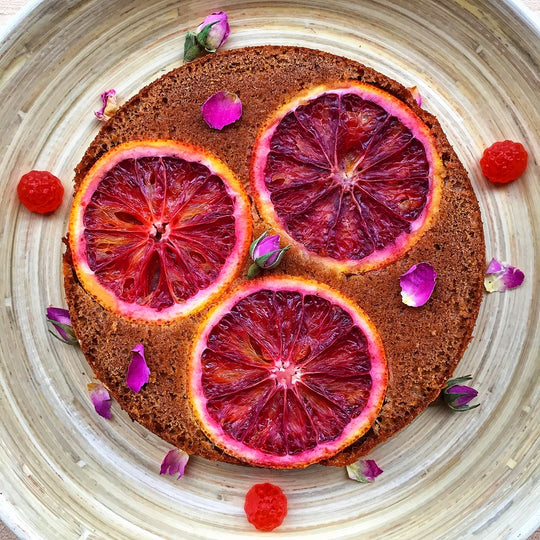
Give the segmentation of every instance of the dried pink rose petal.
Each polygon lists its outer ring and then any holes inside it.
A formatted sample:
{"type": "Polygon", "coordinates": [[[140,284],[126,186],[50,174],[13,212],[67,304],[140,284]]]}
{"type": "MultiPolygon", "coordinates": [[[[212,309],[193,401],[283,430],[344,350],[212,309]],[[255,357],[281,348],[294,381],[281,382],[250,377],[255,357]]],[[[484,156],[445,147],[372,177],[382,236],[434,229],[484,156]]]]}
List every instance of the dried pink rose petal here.
{"type": "Polygon", "coordinates": [[[502,265],[497,259],[493,258],[492,259],[489,264],[486,271],[486,274],[490,274],[499,272],[499,271],[503,270],[503,266],[502,265]]]}
{"type": "Polygon", "coordinates": [[[222,11],[218,12],[215,12],[207,16],[204,20],[198,27],[196,31],[199,43],[205,48],[207,52],[214,52],[224,44],[230,32],[230,28],[228,22],[228,17],[226,13],[222,11]]]}
{"type": "Polygon", "coordinates": [[[68,310],[63,308],[58,308],[50,306],[46,311],[46,318],[54,327],[58,335],[57,335],[50,331],[53,336],[70,345],[77,345],[78,341],[73,330],[68,310]]]}
{"type": "Polygon", "coordinates": [[[111,399],[109,393],[105,387],[100,383],[88,383],[87,388],[92,402],[97,413],[101,416],[107,419],[110,419],[112,415],[111,412],[111,399]]]}
{"type": "Polygon", "coordinates": [[[493,258],[488,266],[484,280],[484,285],[487,292],[501,292],[518,287],[523,283],[525,277],[523,272],[517,268],[512,266],[508,263],[504,262],[499,262],[497,259],[493,258]]]}
{"type": "Polygon", "coordinates": [[[165,474],[174,475],[178,473],[178,479],[182,477],[184,473],[186,464],[187,464],[189,459],[189,455],[185,451],[174,448],[168,452],[163,460],[161,465],[160,474],[165,474]]]}
{"type": "Polygon", "coordinates": [[[220,130],[227,125],[233,123],[242,116],[242,104],[238,96],[234,93],[226,91],[220,91],[208,98],[202,106],[201,111],[205,122],[212,128],[220,130]]]}
{"type": "Polygon", "coordinates": [[[361,459],[351,465],[346,466],[347,472],[350,479],[363,483],[369,483],[373,482],[375,478],[381,474],[383,470],[379,468],[375,461],[370,459],[361,459]]]}
{"type": "Polygon", "coordinates": [[[422,98],[420,93],[416,85],[414,86],[409,88],[409,90],[413,96],[419,106],[423,105],[422,104],[422,98]]]}
{"type": "Polygon", "coordinates": [[[428,300],[434,290],[437,274],[432,265],[428,263],[420,263],[413,266],[406,272],[400,276],[401,294],[403,303],[413,307],[418,307],[424,305],[428,300]]]}
{"type": "Polygon", "coordinates": [[[94,111],[95,116],[101,121],[105,122],[115,114],[119,107],[117,101],[117,95],[115,89],[111,89],[106,91],[101,94],[102,104],[103,104],[101,109],[97,111],[94,111]]]}
{"type": "Polygon", "coordinates": [[[150,371],[146,363],[144,353],[144,348],[143,344],[137,344],[132,351],[132,360],[128,368],[126,378],[126,385],[134,392],[138,393],[144,384],[148,383],[150,371]]]}

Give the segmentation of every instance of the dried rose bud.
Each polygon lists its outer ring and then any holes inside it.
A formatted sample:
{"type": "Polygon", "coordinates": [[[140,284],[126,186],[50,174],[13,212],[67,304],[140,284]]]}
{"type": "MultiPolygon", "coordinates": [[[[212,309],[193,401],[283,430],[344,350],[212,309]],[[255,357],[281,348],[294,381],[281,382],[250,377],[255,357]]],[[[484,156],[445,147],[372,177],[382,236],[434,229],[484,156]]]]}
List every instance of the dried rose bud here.
{"type": "Polygon", "coordinates": [[[78,341],[73,330],[68,310],[67,309],[52,307],[53,306],[47,308],[46,313],[46,317],[56,330],[57,334],[51,331],[50,332],[54,337],[67,344],[74,345],[78,345],[78,341]]]}
{"type": "Polygon", "coordinates": [[[363,483],[369,483],[373,482],[375,478],[381,474],[383,470],[379,468],[375,461],[370,459],[361,459],[351,465],[346,466],[347,472],[350,479],[363,483]]]}
{"type": "Polygon", "coordinates": [[[195,31],[189,31],[186,35],[184,46],[184,61],[189,62],[207,53],[214,53],[225,42],[230,32],[227,14],[224,12],[215,12],[205,18],[195,31]]]}
{"type": "Polygon", "coordinates": [[[215,12],[205,18],[205,19],[199,26],[196,31],[197,33],[197,39],[207,52],[214,52],[224,44],[230,32],[230,28],[228,22],[228,18],[225,12],[219,11],[221,12],[215,12]]]}
{"type": "Polygon", "coordinates": [[[436,280],[437,274],[432,265],[428,263],[420,263],[413,266],[406,272],[400,276],[401,294],[403,303],[413,307],[418,307],[424,305],[429,299],[434,289],[436,280]]]}
{"type": "Polygon", "coordinates": [[[107,419],[110,419],[112,415],[111,412],[111,399],[109,393],[105,387],[100,383],[88,383],[87,388],[92,402],[97,413],[101,416],[107,419]]]}
{"type": "Polygon", "coordinates": [[[518,287],[524,282],[524,273],[517,268],[512,266],[508,263],[504,262],[499,262],[497,259],[493,258],[488,266],[484,280],[484,285],[487,292],[501,292],[518,287]]]}
{"type": "Polygon", "coordinates": [[[443,397],[446,403],[452,410],[459,411],[465,411],[473,409],[479,406],[478,404],[469,407],[468,403],[476,397],[479,393],[473,388],[462,384],[472,379],[471,375],[462,377],[456,378],[448,380],[446,386],[443,390],[443,397]]]}
{"type": "Polygon", "coordinates": [[[280,249],[280,239],[279,235],[263,236],[255,243],[251,255],[254,260],[265,258],[261,263],[262,268],[271,268],[278,258],[280,249]],[[265,255],[269,255],[266,258],[265,255]]]}
{"type": "Polygon", "coordinates": [[[178,479],[182,477],[184,473],[186,465],[189,459],[189,455],[185,451],[174,448],[168,452],[163,460],[161,465],[160,474],[165,474],[174,475],[178,473],[178,479]]]}
{"type": "Polygon", "coordinates": [[[144,384],[148,383],[150,371],[145,361],[144,348],[143,344],[137,344],[132,351],[132,360],[128,368],[126,378],[126,385],[134,392],[138,393],[144,384]]]}
{"type": "Polygon", "coordinates": [[[224,91],[220,91],[209,97],[204,103],[201,108],[201,112],[204,120],[209,127],[220,130],[239,119],[242,115],[242,104],[239,98],[235,93],[224,91]]]}
{"type": "Polygon", "coordinates": [[[276,267],[281,261],[285,253],[290,247],[289,245],[283,248],[279,247],[280,243],[280,239],[279,235],[274,235],[268,236],[268,230],[251,243],[249,251],[250,255],[254,262],[248,270],[248,279],[257,275],[261,269],[271,269],[276,267]]]}
{"type": "Polygon", "coordinates": [[[105,122],[115,114],[119,107],[117,100],[117,95],[115,89],[111,89],[106,91],[101,94],[102,103],[102,107],[99,111],[94,111],[95,116],[101,121],[105,122]]]}

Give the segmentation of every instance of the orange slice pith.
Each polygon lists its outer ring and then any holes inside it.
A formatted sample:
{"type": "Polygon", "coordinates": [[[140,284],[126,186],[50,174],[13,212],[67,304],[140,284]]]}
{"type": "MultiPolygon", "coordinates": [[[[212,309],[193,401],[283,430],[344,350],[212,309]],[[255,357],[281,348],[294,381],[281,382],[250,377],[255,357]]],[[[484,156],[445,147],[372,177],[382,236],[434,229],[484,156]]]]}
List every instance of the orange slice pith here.
{"type": "Polygon", "coordinates": [[[286,233],[290,241],[303,253],[345,272],[362,272],[383,267],[400,258],[413,246],[431,225],[438,210],[442,187],[442,162],[429,129],[406,104],[380,88],[355,80],[332,85],[317,86],[296,97],[275,112],[265,124],[255,142],[251,164],[251,184],[259,212],[273,227],[286,233]]]}
{"type": "Polygon", "coordinates": [[[366,314],[342,294],[323,284],[302,278],[268,277],[243,284],[219,303],[202,323],[196,336],[188,371],[189,399],[199,424],[208,437],[227,453],[253,465],[277,468],[295,468],[304,467],[332,456],[362,436],[374,422],[383,403],[388,377],[385,355],[380,337],[366,314]]]}
{"type": "Polygon", "coordinates": [[[204,150],[191,145],[169,140],[144,140],[124,143],[110,150],[95,163],[82,182],[75,196],[69,223],[69,242],[76,274],[83,287],[103,306],[129,319],[147,322],[168,322],[198,311],[224,290],[240,272],[249,247],[252,226],[249,201],[243,188],[233,173],[224,163],[204,150]]]}

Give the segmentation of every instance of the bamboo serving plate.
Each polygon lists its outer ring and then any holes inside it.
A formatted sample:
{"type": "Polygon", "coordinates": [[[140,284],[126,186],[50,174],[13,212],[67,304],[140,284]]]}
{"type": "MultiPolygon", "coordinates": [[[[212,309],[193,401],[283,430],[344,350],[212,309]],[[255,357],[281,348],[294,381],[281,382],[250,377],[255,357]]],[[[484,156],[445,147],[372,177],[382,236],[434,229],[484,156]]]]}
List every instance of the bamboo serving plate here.
{"type": "Polygon", "coordinates": [[[35,1],[4,36],[0,49],[1,177],[0,256],[0,517],[22,538],[210,538],[231,539],[259,537],[243,514],[244,495],[254,483],[267,481],[280,485],[288,496],[289,513],[283,525],[269,536],[280,538],[525,538],[540,526],[538,481],[539,429],[538,352],[540,343],[538,239],[540,235],[540,194],[535,156],[539,155],[538,51],[539,29],[512,1],[464,0],[376,0],[250,1],[108,0],[35,1]],[[488,261],[492,256],[521,268],[527,277],[520,289],[485,296],[471,343],[455,374],[471,374],[482,406],[467,413],[453,413],[437,401],[409,426],[370,454],[385,472],[368,486],[348,480],[344,469],[316,466],[300,471],[261,470],[192,458],[182,479],[159,475],[160,463],[170,446],[133,421],[114,403],[111,422],[97,416],[85,390],[93,375],[79,349],[58,343],[47,331],[45,307],[64,305],[61,271],[62,237],[66,232],[74,169],[100,127],[94,116],[102,90],[113,88],[125,99],[156,78],[181,64],[185,33],[218,8],[228,13],[232,31],[225,48],[267,44],[298,45],[319,49],[364,63],[408,86],[418,86],[425,108],[436,115],[471,177],[483,213],[488,261]],[[521,141],[530,153],[529,169],[519,181],[500,187],[490,185],[481,174],[478,161],[485,146],[502,139],[521,141]],[[62,206],[51,216],[33,215],[17,202],[16,186],[21,174],[32,169],[50,170],[62,179],[67,192],[62,206]]]}

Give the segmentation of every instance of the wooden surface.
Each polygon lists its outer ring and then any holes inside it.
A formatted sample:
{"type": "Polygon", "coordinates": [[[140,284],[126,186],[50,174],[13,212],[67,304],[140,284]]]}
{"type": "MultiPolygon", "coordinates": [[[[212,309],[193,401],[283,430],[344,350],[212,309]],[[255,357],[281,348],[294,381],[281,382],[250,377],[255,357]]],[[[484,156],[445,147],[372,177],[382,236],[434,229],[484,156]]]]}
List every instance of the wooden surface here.
{"type": "MultiPolygon", "coordinates": [[[[512,234],[512,242],[516,243],[508,248],[509,253],[513,253],[519,259],[519,255],[531,247],[526,245],[524,240],[520,238],[516,240],[516,238],[520,235],[520,231],[516,232],[506,231],[499,236],[499,234],[492,223],[492,217],[489,212],[494,211],[492,212],[500,211],[506,207],[502,204],[499,206],[494,205],[491,201],[485,200],[481,201],[485,209],[490,211],[485,214],[487,234],[487,238],[491,248],[493,250],[497,247],[498,243],[504,244],[507,234],[512,234]]],[[[396,71],[396,79],[401,69],[406,70],[407,66],[398,65],[393,55],[394,53],[391,47],[386,48],[375,39],[373,41],[369,41],[367,46],[363,53],[364,54],[371,55],[373,62],[369,62],[375,67],[379,64],[383,64],[389,74],[393,75],[392,71],[396,71]]],[[[40,231],[40,232],[44,239],[50,237],[55,240],[46,240],[46,244],[40,248],[36,245],[32,244],[32,240],[28,238],[26,240],[30,242],[29,247],[27,264],[29,269],[37,279],[38,274],[35,267],[36,264],[35,259],[32,254],[32,249],[39,250],[50,249],[54,252],[56,249],[55,257],[61,248],[54,247],[57,243],[57,238],[60,238],[65,227],[65,225],[61,219],[56,223],[54,223],[40,231]]],[[[484,131],[474,126],[472,119],[468,115],[468,111],[457,106],[456,108],[461,117],[461,122],[464,122],[464,126],[458,126],[454,133],[450,132],[450,136],[459,141],[459,137],[465,133],[468,127],[470,130],[475,132],[476,139],[473,138],[467,139],[470,143],[471,146],[486,142],[490,135],[488,127],[490,119],[494,118],[486,110],[486,117],[482,119],[486,127],[484,131]],[[463,128],[463,133],[459,130],[463,128]]],[[[109,437],[115,441],[118,447],[122,447],[122,452],[125,449],[121,446],[124,444],[122,440],[135,441],[139,440],[139,446],[141,454],[139,457],[146,463],[148,462],[147,455],[143,455],[143,450],[145,451],[152,445],[146,441],[143,431],[129,425],[129,421],[120,426],[121,430],[120,436],[115,434],[115,430],[111,427],[111,433],[109,433],[109,437]]],[[[433,89],[426,89],[426,107],[440,116],[445,116],[445,107],[450,107],[450,111],[455,112],[449,104],[453,104],[451,97],[444,95],[444,89],[437,88],[433,89]]],[[[10,1],[0,0],[0,29],[9,24],[11,18],[15,16],[17,13],[27,2],[23,0],[12,0],[10,1]]],[[[124,72],[125,76],[125,90],[128,95],[136,91],[140,85],[140,80],[150,80],[155,76],[159,75],[158,70],[154,73],[149,70],[142,70],[142,72],[137,74],[132,77],[128,71],[124,72]]],[[[60,135],[56,134],[55,136],[61,138],[61,141],[41,141],[40,143],[44,149],[49,148],[56,149],[63,144],[68,144],[68,140],[71,136],[71,133],[66,125],[66,121],[60,119],[58,122],[64,131],[60,130],[60,135]]],[[[32,153],[32,150],[29,146],[28,157],[24,152],[25,148],[17,154],[14,154],[15,157],[19,156],[22,161],[27,162],[27,166],[32,166],[31,161],[34,159],[44,164],[48,163],[52,154],[47,154],[47,152],[36,153],[32,153]]],[[[477,339],[477,342],[472,344],[473,350],[482,353],[484,352],[484,345],[477,343],[482,341],[482,339],[486,340],[487,338],[482,338],[482,332],[487,332],[490,328],[490,318],[486,308],[484,311],[484,316],[479,322],[478,334],[481,336],[477,339]]],[[[159,47],[156,51],[152,51],[152,59],[161,54],[162,65],[168,69],[176,65],[175,55],[169,51],[163,52],[159,47]]],[[[507,476],[526,466],[519,460],[513,458],[518,456],[509,456],[507,460],[502,465],[505,470],[505,475],[507,476]]],[[[498,117],[494,125],[506,125],[511,126],[515,124],[515,111],[509,109],[508,111],[504,110],[498,117]],[[508,125],[504,123],[508,121],[508,125]]],[[[525,187],[522,185],[513,187],[513,191],[510,191],[508,202],[511,204],[515,204],[516,198],[523,199],[527,198],[528,194],[523,191],[525,187]]],[[[475,158],[473,152],[468,152],[468,146],[459,144],[461,148],[457,148],[463,152],[466,164],[470,170],[473,170],[476,174],[474,162],[475,158]]],[[[69,175],[70,167],[72,168],[73,163],[66,158],[62,161],[64,159],[56,156],[57,162],[61,162],[58,166],[63,168],[66,172],[66,179],[69,175]]],[[[490,483],[491,481],[486,480],[486,491],[493,490],[504,490],[503,477],[501,475],[499,484],[490,483]]],[[[540,0],[523,0],[523,4],[524,4],[533,10],[538,14],[540,11],[540,0]]],[[[77,155],[82,155],[80,151],[84,148],[85,144],[90,140],[92,133],[84,133],[76,150],[80,153],[77,155]],[[83,140],[85,136],[87,139],[83,140]]],[[[13,538],[13,535],[5,526],[0,523],[0,539],[3,540],[6,538],[13,538]]],[[[81,537],[90,538],[102,538],[103,536],[98,533],[94,535],[90,531],[89,529],[81,529],[80,533],[81,537]]],[[[474,96],[467,95],[467,89],[460,88],[459,91],[462,92],[460,96],[463,100],[461,104],[467,103],[471,104],[468,100],[474,101],[474,96]]],[[[240,26],[237,39],[235,42],[235,46],[239,46],[243,44],[242,40],[249,42],[249,36],[245,37],[242,33],[243,28],[240,26]]],[[[519,103],[519,92],[513,93],[513,88],[509,87],[507,90],[510,97],[509,103],[519,103]]],[[[512,300],[512,306],[509,308],[501,308],[503,313],[512,315],[513,313],[512,308],[519,315],[519,309],[514,305],[516,301],[512,300]]],[[[396,474],[392,477],[392,471],[390,466],[387,472],[387,477],[394,478],[394,482],[398,485],[403,479],[403,475],[400,476],[396,474]]],[[[490,297],[489,301],[495,306],[503,305],[504,298],[500,297],[490,297]]],[[[523,407],[523,403],[518,402],[518,398],[515,398],[510,389],[509,391],[508,398],[515,406],[523,407]]],[[[148,55],[150,50],[152,50],[152,44],[145,42],[140,44],[144,55],[148,55]]],[[[25,133],[21,134],[17,129],[17,135],[18,139],[13,144],[14,148],[21,144],[19,139],[21,138],[30,144],[30,139],[24,139],[25,133]]],[[[414,429],[408,431],[413,437],[419,425],[427,425],[429,419],[425,418],[425,422],[422,421],[414,426],[410,426],[414,429]]],[[[322,477],[320,481],[322,486],[323,480],[329,478],[333,471],[322,470],[319,474],[322,477]]],[[[170,497],[173,497],[174,490],[180,489],[180,484],[169,483],[170,493],[168,491],[170,497]]],[[[497,387],[497,381],[493,380],[491,388],[487,386],[484,390],[486,397],[492,392],[492,387],[497,387]]],[[[378,493],[377,489],[383,489],[384,485],[380,481],[378,486],[372,486],[376,489],[371,491],[376,499],[378,493]]],[[[521,134],[516,130],[516,138],[521,135],[527,137],[527,126],[522,126],[521,134]]],[[[60,289],[57,283],[54,283],[55,287],[55,292],[52,293],[53,298],[55,295],[59,301],[60,289]]],[[[506,507],[503,506],[506,504],[512,506],[508,501],[504,502],[501,498],[499,501],[501,506],[500,512],[504,512],[506,507]]],[[[32,471],[25,470],[26,465],[23,465],[24,474],[29,475],[24,480],[32,479],[32,471]]],[[[133,464],[129,463],[129,465],[134,467],[133,471],[138,474],[140,473],[140,464],[133,464]]],[[[212,464],[208,470],[213,471],[217,479],[219,472],[219,467],[215,468],[212,464]]],[[[9,492],[9,486],[4,485],[0,487],[0,492],[9,492]]],[[[333,43],[330,40],[324,43],[327,49],[334,47],[333,43]]],[[[77,538],[74,535],[70,536],[59,533],[58,538],[77,538]]],[[[297,498],[301,496],[294,495],[291,502],[293,506],[298,503],[297,498]]],[[[426,413],[436,420],[437,410],[426,413]]],[[[399,449],[394,449],[390,445],[388,452],[391,456],[392,450],[397,454],[399,453],[399,449]]],[[[43,270],[50,273],[53,275],[56,268],[46,268],[43,270]]],[[[489,438],[489,430],[485,426],[481,431],[485,431],[484,436],[489,438]]],[[[431,474],[442,472],[436,468],[438,467],[432,466],[431,474]]],[[[478,414],[485,414],[486,409],[488,409],[490,405],[488,403],[483,405],[483,412],[478,414]]],[[[497,521],[495,516],[492,521],[486,524],[486,527],[490,527],[497,521]]],[[[319,30],[316,23],[312,23],[312,31],[315,32],[319,30]]],[[[504,403],[500,403],[498,410],[504,412],[505,408],[504,403]]],[[[466,365],[473,365],[473,359],[469,357],[464,360],[470,364],[466,365]]],[[[225,499],[220,501],[224,506],[226,503],[227,492],[223,491],[225,499]]],[[[19,529],[18,534],[22,537],[26,536],[23,529],[19,529]]],[[[422,475],[427,474],[427,463],[426,463],[424,472],[420,472],[420,477],[424,477],[422,475]]],[[[302,39],[305,39],[304,44],[310,45],[309,38],[304,36],[302,39]]],[[[29,483],[30,489],[34,489],[38,485],[31,482],[29,483]]],[[[482,500],[482,496],[487,497],[486,493],[478,493],[479,500],[482,500]]],[[[249,17],[245,21],[246,29],[250,27],[249,17]]],[[[181,40],[179,38],[174,41],[175,46],[179,46],[181,40]]],[[[278,37],[272,36],[273,42],[279,42],[279,33],[278,37]]],[[[61,380],[56,383],[61,386],[67,382],[65,380],[61,380]]],[[[512,477],[512,481],[519,485],[519,483],[516,476],[512,477]]],[[[299,489],[300,494],[302,478],[298,477],[299,489]]],[[[485,82],[479,80],[478,83],[480,90],[485,82]]],[[[160,34],[161,39],[166,40],[168,36],[165,34],[160,34]]],[[[291,34],[285,34],[285,39],[291,40],[291,34]]],[[[497,454],[497,459],[501,459],[506,454],[497,454]]],[[[243,15],[239,10],[238,12],[238,21],[243,15]]],[[[22,94],[20,99],[23,101],[28,97],[22,94]]],[[[522,299],[523,303],[527,303],[524,296],[518,296],[522,299]]],[[[197,11],[196,15],[191,14],[196,19],[199,15],[199,11],[197,11]]],[[[428,78],[426,81],[422,81],[427,85],[431,82],[428,78]]],[[[53,116],[58,111],[54,110],[49,113],[53,116]]],[[[17,69],[17,65],[15,63],[11,66],[13,69],[17,69]]],[[[465,85],[467,84],[463,79],[457,82],[459,82],[465,85]]],[[[496,196],[504,197],[503,191],[496,196]]],[[[523,295],[526,291],[524,290],[516,294],[523,295]]],[[[154,460],[157,459],[157,453],[153,453],[154,460]]],[[[19,233],[18,240],[24,240],[19,233]]],[[[33,471],[38,477],[39,475],[39,471],[33,471]]],[[[530,273],[529,284],[533,279],[530,273]]],[[[527,511],[530,511],[530,506],[529,509],[525,508],[525,516],[527,511]]],[[[478,533],[477,537],[482,538],[482,534],[478,533]]],[[[440,488],[442,484],[438,484],[435,488],[440,488]]],[[[517,110],[518,117],[522,111],[517,110]]],[[[231,12],[234,10],[233,6],[231,3],[231,12]]],[[[45,122],[45,117],[41,117],[41,120],[45,122]]],[[[302,509],[297,507],[301,515],[302,509]]],[[[391,514],[392,508],[389,508],[389,515],[391,514]]],[[[133,49],[132,51],[128,51],[128,53],[134,54],[133,49]]],[[[81,411],[77,410],[77,414],[82,414],[81,411]]],[[[306,35],[311,30],[307,28],[306,35]]],[[[342,53],[347,56],[347,50],[342,53]]],[[[497,133],[497,127],[492,129],[497,133]]],[[[418,477],[414,482],[420,482],[418,477]]],[[[310,517],[309,515],[305,517],[309,521],[310,517]]],[[[461,5],[466,4],[466,2],[460,2],[461,5]]],[[[81,389],[77,389],[77,392],[81,393],[81,389]]],[[[533,181],[532,174],[529,180],[533,181]]],[[[10,209],[14,216],[15,211],[10,209]]],[[[0,225],[0,230],[6,230],[8,229],[3,229],[0,225]]],[[[30,347],[29,351],[32,352],[31,345],[29,345],[30,347]]],[[[168,9],[172,10],[173,9],[170,5],[168,9]]],[[[79,372],[79,378],[84,379],[84,377],[81,377],[79,372]]],[[[474,446],[473,441],[471,441],[471,446],[474,446]]],[[[452,488],[453,484],[449,484],[449,487],[452,488]]],[[[346,505],[346,500],[341,502],[346,505]]],[[[33,99],[37,99],[37,96],[33,96],[33,99]]],[[[43,256],[42,250],[39,256],[43,256]]],[[[81,366],[84,364],[78,360],[81,366]]],[[[39,369],[32,365],[33,369],[39,369]]],[[[30,373],[30,377],[36,374],[30,373]]],[[[492,396],[492,400],[496,398],[496,396],[492,396]]],[[[523,415],[523,409],[519,409],[523,415]]],[[[494,409],[493,414],[498,413],[494,409]]],[[[480,513],[480,507],[476,510],[480,513]]],[[[373,37],[368,34],[367,38],[373,37]]],[[[505,372],[504,366],[501,371],[505,372]]],[[[501,362],[500,358],[495,360],[501,362]]],[[[126,530],[136,530],[132,529],[126,528],[126,530]]],[[[253,16],[259,15],[256,12],[253,16]]],[[[517,454],[521,453],[516,449],[517,454]]],[[[517,298],[515,296],[507,298],[517,298]]],[[[38,348],[33,352],[38,352],[38,348]]],[[[515,521],[520,521],[517,517],[515,521]]],[[[411,525],[421,525],[412,523],[411,525]]],[[[351,35],[355,36],[354,31],[351,35]]],[[[74,107],[78,106],[75,102],[74,107]]],[[[467,451],[464,447],[463,452],[467,451]]],[[[4,256],[4,252],[2,252],[2,257],[4,256]]],[[[492,254],[494,253],[488,253],[488,256],[492,254]]],[[[31,285],[28,285],[31,291],[31,285]]],[[[141,30],[136,28],[135,31],[141,30]]],[[[31,340],[26,343],[30,344],[31,340]]],[[[147,473],[144,471],[143,476],[147,473]]],[[[196,484],[193,489],[197,488],[196,484]]],[[[74,495],[74,497],[81,495],[81,494],[78,495],[74,495]]],[[[215,7],[213,3],[211,7],[215,7]]],[[[514,128],[510,127],[510,131],[514,128]]],[[[38,133],[35,137],[39,137],[38,133]]],[[[77,158],[73,158],[74,162],[77,158]]],[[[52,414],[50,410],[48,414],[52,414]]],[[[88,436],[88,432],[84,435],[88,436]]],[[[457,440],[455,444],[459,444],[457,440]]],[[[114,466],[113,462],[110,466],[114,466]]],[[[492,472],[496,473],[496,469],[492,472]]],[[[466,496],[464,492],[462,496],[466,496]]],[[[517,502],[515,506],[519,506],[517,502]]],[[[28,534],[29,538],[32,534],[28,534]]],[[[509,210],[510,214],[511,217],[511,210],[509,210]]],[[[73,397],[74,401],[77,398],[73,397]]],[[[491,453],[494,450],[490,449],[491,453]]],[[[520,455],[523,455],[524,450],[520,455]]],[[[456,455],[456,460],[459,460],[456,455]]],[[[21,111],[23,108],[21,104],[21,111]]],[[[509,339],[512,341],[513,337],[509,339]]],[[[504,364],[500,363],[502,367],[504,364]]],[[[94,429],[92,427],[87,429],[94,429]]],[[[97,431],[98,435],[99,437],[99,431],[97,431]]],[[[16,302],[17,298],[13,301],[16,302]]],[[[6,346],[6,352],[8,349],[6,346]]],[[[80,365],[78,363],[76,367],[80,365]]],[[[74,493],[78,490],[74,490],[74,493]]],[[[51,494],[47,494],[48,497],[51,494]]],[[[519,514],[515,514],[516,517],[519,514]]],[[[486,539],[488,536],[484,536],[486,539]]],[[[67,111],[65,114],[68,115],[67,111]]],[[[466,133],[464,136],[467,137],[466,133]]],[[[1,504],[2,499],[0,499],[1,504]]]]}

